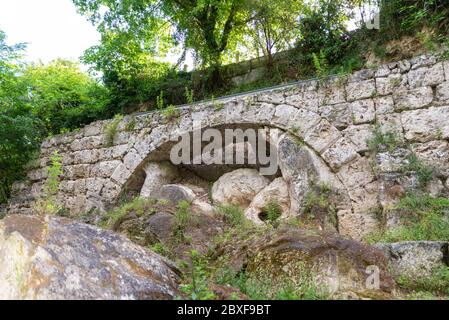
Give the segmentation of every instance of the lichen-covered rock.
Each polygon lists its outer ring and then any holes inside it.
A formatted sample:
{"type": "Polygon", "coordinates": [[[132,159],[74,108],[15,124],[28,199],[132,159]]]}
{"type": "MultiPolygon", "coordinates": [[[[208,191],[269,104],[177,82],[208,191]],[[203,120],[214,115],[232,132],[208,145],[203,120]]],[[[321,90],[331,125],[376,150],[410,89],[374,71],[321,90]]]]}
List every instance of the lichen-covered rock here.
{"type": "Polygon", "coordinates": [[[231,242],[234,249],[229,253],[230,259],[229,264],[236,272],[245,266],[246,274],[263,279],[269,279],[276,283],[281,283],[285,278],[297,285],[303,277],[304,273],[311,273],[316,284],[326,288],[329,293],[337,295],[351,293],[359,297],[387,297],[395,286],[394,282],[388,271],[388,262],[382,251],[370,246],[351,240],[343,238],[337,234],[318,232],[287,226],[255,239],[242,243],[231,242]],[[370,277],[375,274],[374,278],[370,277]]]}
{"type": "Polygon", "coordinates": [[[448,255],[448,242],[428,241],[409,241],[411,242],[406,242],[387,244],[377,244],[376,247],[384,251],[389,261],[393,275],[397,277],[402,275],[412,279],[418,277],[428,277],[436,270],[441,267],[449,264],[448,255]]]}
{"type": "Polygon", "coordinates": [[[258,171],[253,169],[239,169],[224,175],[216,182],[214,184],[212,188],[212,199],[217,203],[238,205],[244,208],[247,208],[258,193],[270,183],[270,180],[266,177],[260,175],[258,171]]]}
{"type": "Polygon", "coordinates": [[[0,222],[0,299],[88,299],[173,299],[177,294],[177,282],[178,278],[176,270],[169,261],[154,253],[149,251],[114,233],[67,219],[50,216],[43,218],[32,216],[11,215],[0,222]]]}

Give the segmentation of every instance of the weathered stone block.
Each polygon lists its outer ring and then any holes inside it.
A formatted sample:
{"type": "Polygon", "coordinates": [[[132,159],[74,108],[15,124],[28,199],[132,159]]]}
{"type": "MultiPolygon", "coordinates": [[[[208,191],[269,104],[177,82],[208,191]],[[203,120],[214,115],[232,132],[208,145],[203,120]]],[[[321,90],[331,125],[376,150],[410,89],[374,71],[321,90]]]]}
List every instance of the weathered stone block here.
{"type": "Polygon", "coordinates": [[[353,160],[357,157],[357,152],[355,151],[355,147],[350,141],[345,138],[341,138],[328,149],[321,154],[323,158],[333,170],[338,170],[342,166],[347,163],[351,162],[353,160]]]}
{"type": "Polygon", "coordinates": [[[328,148],[339,139],[342,137],[340,132],[330,122],[325,119],[323,119],[319,124],[315,126],[306,133],[304,137],[304,141],[313,148],[316,152],[320,153],[328,148]]]}
{"type": "Polygon", "coordinates": [[[122,164],[118,166],[111,177],[111,179],[120,185],[124,185],[127,182],[131,175],[131,173],[126,167],[124,164],[122,164]]]}
{"type": "Polygon", "coordinates": [[[108,178],[113,174],[115,170],[122,162],[118,160],[114,160],[110,161],[106,161],[100,162],[92,166],[90,174],[91,177],[95,177],[108,178]]]}
{"type": "Polygon", "coordinates": [[[137,151],[133,148],[129,150],[129,151],[125,156],[123,160],[123,163],[129,171],[133,172],[142,162],[143,160],[142,158],[137,151]]]}
{"type": "Polygon", "coordinates": [[[356,124],[361,124],[370,123],[374,121],[375,119],[375,108],[374,103],[372,99],[368,99],[366,100],[362,100],[356,101],[350,104],[350,107],[352,115],[352,119],[355,125],[356,124]]]}
{"type": "Polygon", "coordinates": [[[387,96],[383,97],[376,97],[374,100],[377,115],[388,114],[393,113],[394,111],[394,101],[392,97],[393,96],[387,96]]]}
{"type": "Polygon", "coordinates": [[[398,74],[392,74],[387,77],[377,78],[376,79],[376,84],[377,94],[381,96],[392,94],[396,89],[403,87],[406,82],[406,78],[404,78],[401,74],[397,73],[398,74]]]}
{"type": "MultiPolygon", "coordinates": [[[[449,99],[449,81],[447,81],[439,85],[438,86],[436,90],[436,99],[440,102],[447,102],[449,99]]],[[[449,69],[449,66],[448,67],[449,69]]]]}
{"type": "Polygon", "coordinates": [[[426,143],[413,144],[412,149],[419,159],[423,161],[428,165],[433,167],[436,172],[440,175],[445,177],[449,177],[449,143],[446,141],[431,141],[426,143]]]}
{"type": "Polygon", "coordinates": [[[374,174],[371,162],[369,158],[359,156],[356,160],[341,167],[337,175],[348,190],[356,189],[369,184],[375,180],[376,178],[374,174]]]}
{"type": "Polygon", "coordinates": [[[372,138],[374,129],[374,125],[366,124],[364,125],[350,126],[342,132],[344,136],[354,144],[358,153],[365,152],[369,150],[368,146],[367,141],[372,138]]]}
{"type": "Polygon", "coordinates": [[[361,99],[369,98],[373,97],[376,92],[376,87],[374,79],[370,79],[372,80],[368,80],[357,82],[349,83],[346,85],[347,99],[349,101],[353,101],[361,99]]]}
{"type": "Polygon", "coordinates": [[[400,111],[405,110],[409,110],[422,108],[430,105],[433,101],[433,91],[431,87],[421,87],[416,89],[410,90],[401,90],[396,92],[393,97],[395,102],[395,110],[400,111]]]}
{"type": "Polygon", "coordinates": [[[352,114],[350,106],[347,102],[346,103],[328,106],[321,106],[320,111],[321,117],[325,118],[337,128],[339,129],[343,129],[349,126],[352,122],[352,114]]]}
{"type": "Polygon", "coordinates": [[[401,113],[403,128],[404,128],[405,138],[410,141],[423,142],[427,142],[433,140],[449,139],[449,105],[444,107],[432,107],[428,109],[410,111],[401,113]]]}

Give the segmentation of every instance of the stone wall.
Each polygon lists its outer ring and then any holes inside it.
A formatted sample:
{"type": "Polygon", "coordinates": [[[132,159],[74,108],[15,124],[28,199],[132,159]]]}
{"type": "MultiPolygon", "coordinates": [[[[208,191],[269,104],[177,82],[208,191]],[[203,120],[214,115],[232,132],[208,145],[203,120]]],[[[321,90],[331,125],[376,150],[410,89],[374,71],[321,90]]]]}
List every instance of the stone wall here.
{"type": "Polygon", "coordinates": [[[28,173],[28,180],[15,183],[12,197],[8,206],[8,213],[32,213],[35,200],[42,196],[42,189],[46,179],[46,168],[49,164],[51,154],[57,150],[63,158],[63,171],[57,200],[74,214],[96,209],[105,210],[117,203],[124,191],[144,174],[142,168],[152,158],[173,138],[192,130],[193,121],[200,121],[204,127],[251,125],[278,128],[298,137],[327,167],[343,186],[350,200],[346,207],[338,208],[338,224],[340,233],[358,238],[375,229],[378,223],[375,212],[381,205],[386,185],[381,173],[394,173],[394,157],[385,157],[379,164],[385,171],[373,170],[375,161],[368,152],[367,139],[371,137],[376,124],[383,130],[393,130],[420,158],[438,169],[438,185],[447,192],[449,171],[449,61],[441,61],[435,56],[421,56],[413,59],[380,66],[376,69],[362,70],[344,78],[334,78],[323,81],[310,81],[273,90],[195,105],[181,110],[178,118],[168,122],[161,113],[151,113],[125,117],[120,123],[112,145],[108,145],[104,129],[114,120],[95,122],[76,132],[49,138],[42,144],[39,167],[28,173]]]}

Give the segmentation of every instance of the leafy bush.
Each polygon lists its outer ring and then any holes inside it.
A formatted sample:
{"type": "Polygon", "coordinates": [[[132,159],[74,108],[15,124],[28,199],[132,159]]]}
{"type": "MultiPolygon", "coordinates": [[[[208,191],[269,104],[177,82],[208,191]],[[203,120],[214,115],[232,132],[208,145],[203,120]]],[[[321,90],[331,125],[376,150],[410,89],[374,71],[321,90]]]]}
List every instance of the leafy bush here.
{"type": "Polygon", "coordinates": [[[210,272],[208,260],[201,256],[196,250],[192,250],[190,254],[191,264],[190,269],[188,273],[189,276],[180,287],[181,292],[183,292],[189,299],[194,300],[211,300],[215,298],[214,293],[210,289],[210,272]]]}
{"type": "Polygon", "coordinates": [[[277,201],[273,200],[270,200],[268,204],[263,208],[263,212],[266,216],[266,221],[267,221],[272,224],[275,224],[281,216],[282,214],[282,209],[280,205],[277,201]]]}

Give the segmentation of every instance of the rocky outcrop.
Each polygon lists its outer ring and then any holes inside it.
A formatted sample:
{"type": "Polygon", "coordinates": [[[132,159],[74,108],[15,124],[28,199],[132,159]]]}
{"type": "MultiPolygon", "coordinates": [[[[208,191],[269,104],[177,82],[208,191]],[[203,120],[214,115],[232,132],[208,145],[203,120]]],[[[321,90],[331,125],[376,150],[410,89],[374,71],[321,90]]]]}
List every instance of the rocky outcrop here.
{"type": "Polygon", "coordinates": [[[396,277],[405,276],[410,279],[422,278],[431,276],[433,272],[444,266],[449,266],[448,246],[448,242],[424,241],[409,241],[411,242],[406,242],[387,244],[379,244],[375,246],[382,250],[389,260],[390,267],[393,275],[396,277]]]}
{"type": "Polygon", "coordinates": [[[263,189],[269,185],[270,181],[269,179],[259,174],[258,170],[252,169],[239,169],[237,170],[226,174],[219,178],[214,184],[212,188],[212,197],[213,201],[219,204],[228,204],[240,206],[243,208],[247,208],[251,203],[255,196],[263,189]]]}
{"type": "Polygon", "coordinates": [[[173,299],[177,294],[177,271],[169,261],[156,254],[134,244],[128,240],[111,232],[63,218],[48,216],[44,218],[33,216],[11,215],[0,222],[0,299],[81,299],[173,299]]]}
{"type": "Polygon", "coordinates": [[[253,276],[263,279],[270,279],[274,283],[280,283],[287,278],[298,286],[304,274],[311,274],[315,282],[331,294],[349,297],[370,298],[387,298],[394,288],[395,284],[388,270],[388,262],[381,250],[350,240],[342,238],[337,234],[300,229],[293,227],[284,227],[255,239],[239,242],[233,240],[225,250],[229,250],[230,264],[234,271],[239,272],[245,266],[246,276],[253,276]]]}

